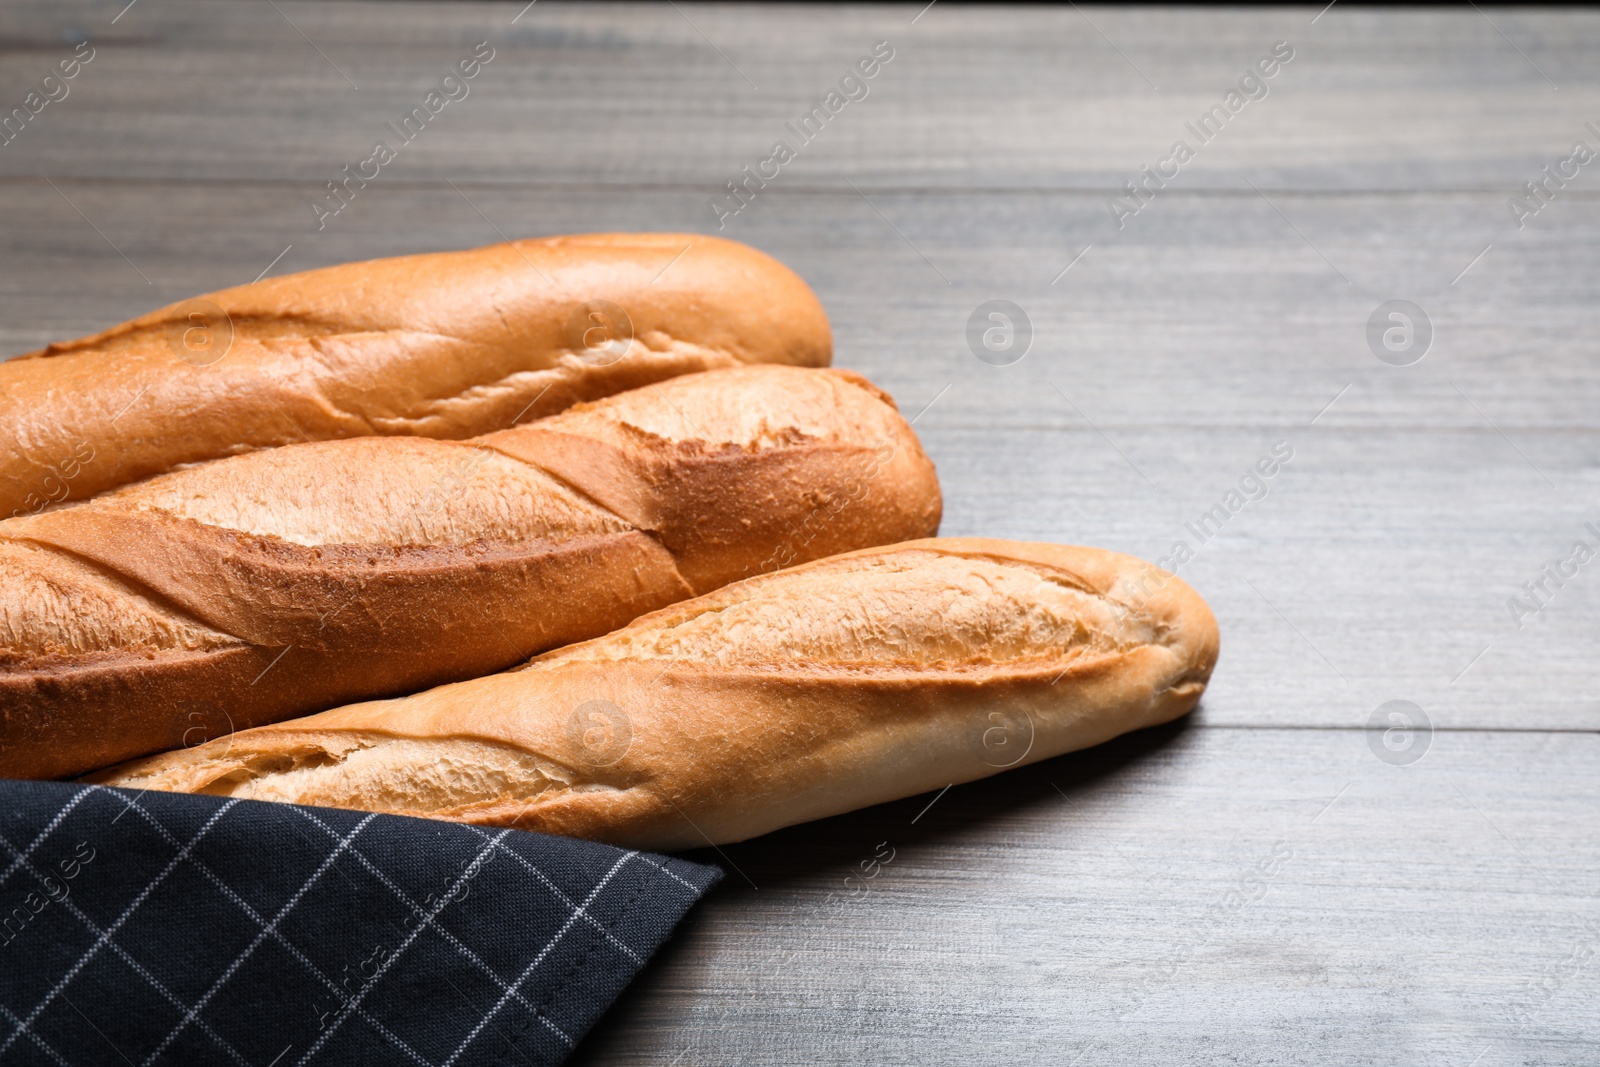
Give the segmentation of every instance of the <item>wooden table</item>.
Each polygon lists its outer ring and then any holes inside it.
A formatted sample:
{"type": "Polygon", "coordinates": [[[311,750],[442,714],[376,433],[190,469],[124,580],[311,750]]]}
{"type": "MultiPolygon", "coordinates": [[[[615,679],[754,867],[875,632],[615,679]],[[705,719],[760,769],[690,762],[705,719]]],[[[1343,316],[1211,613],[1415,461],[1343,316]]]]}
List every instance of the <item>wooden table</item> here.
{"type": "Polygon", "coordinates": [[[969,785],[794,829],[708,855],[729,877],[584,1045],[577,1062],[636,1064],[1296,1063],[1490,1065],[1600,1062],[1600,697],[1600,560],[1530,601],[1526,587],[1600,528],[1600,368],[1596,362],[1600,163],[1566,163],[1577,140],[1600,152],[1600,17],[1594,11],[1040,8],[486,4],[27,2],[0,7],[0,105],[9,110],[83,39],[95,57],[0,153],[0,352],[19,353],[211,288],[352,259],[489,243],[508,235],[628,228],[716,232],[725,183],[755,167],[879,40],[894,56],[736,215],[723,198],[722,232],[779,255],[813,283],[835,322],[838,364],[866,372],[912,412],[946,489],[945,532],[1100,544],[1155,559],[1188,542],[1182,572],[1213,604],[1225,637],[1214,685],[1189,722],[969,785]],[[494,59],[347,207],[319,230],[309,204],[483,40],[494,59]],[[1029,348],[976,358],[967,324],[987,300],[1011,300],[1032,324],[1029,348]],[[1420,707],[1429,725],[1388,734],[1391,700],[1420,707]],[[1109,202],[1147,167],[1170,174],[1118,209],[1109,202]],[[1280,40],[1293,57],[1227,97],[1280,40]],[[1275,447],[1293,455],[1260,489],[1247,477],[1275,447]],[[1410,300],[1411,333],[1380,306],[1410,300]],[[1509,204],[1533,180],[1545,195],[1509,204]]]}

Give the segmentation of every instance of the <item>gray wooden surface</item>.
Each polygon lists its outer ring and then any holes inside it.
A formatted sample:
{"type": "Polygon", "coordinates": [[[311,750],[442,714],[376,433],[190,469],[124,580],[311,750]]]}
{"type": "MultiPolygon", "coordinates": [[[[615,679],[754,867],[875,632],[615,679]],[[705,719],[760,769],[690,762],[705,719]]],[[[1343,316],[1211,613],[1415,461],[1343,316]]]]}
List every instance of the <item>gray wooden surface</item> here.
{"type": "Polygon", "coordinates": [[[0,155],[0,355],[93,330],[171,300],[275,271],[543,233],[618,228],[716,230],[707,202],[880,39],[896,49],[879,76],[721,232],[779,255],[811,281],[834,319],[838,363],[864,371],[899,397],[940,468],[948,532],[1091,543],[1160,558],[1280,440],[1295,456],[1182,570],[1217,610],[1225,641],[1214,684],[1190,722],[1015,773],[788,831],[708,855],[730,876],[579,1051],[581,1064],[1134,1063],[1570,1064],[1600,1062],[1600,726],[1593,647],[1600,622],[1600,560],[1584,567],[1519,627],[1505,603],[1600,522],[1600,367],[1595,363],[1600,160],[1583,168],[1519,229],[1506,200],[1582,141],[1600,151],[1600,13],[1578,10],[1191,9],[569,5],[86,2],[0,6],[0,109],[9,110],[84,38],[96,58],[0,155]],[[318,232],[307,203],[482,40],[496,49],[484,72],[342,212],[318,232]],[[1278,40],[1296,55],[1121,231],[1106,198],[1165,153],[1278,40]],[[972,310],[994,297],[1020,304],[1035,328],[1027,357],[1006,367],[979,362],[964,337],[972,310]],[[1435,337],[1420,363],[1391,367],[1368,349],[1367,318],[1393,298],[1423,306],[1435,337]],[[1409,765],[1379,759],[1368,720],[1391,699],[1426,709],[1409,765]]]}

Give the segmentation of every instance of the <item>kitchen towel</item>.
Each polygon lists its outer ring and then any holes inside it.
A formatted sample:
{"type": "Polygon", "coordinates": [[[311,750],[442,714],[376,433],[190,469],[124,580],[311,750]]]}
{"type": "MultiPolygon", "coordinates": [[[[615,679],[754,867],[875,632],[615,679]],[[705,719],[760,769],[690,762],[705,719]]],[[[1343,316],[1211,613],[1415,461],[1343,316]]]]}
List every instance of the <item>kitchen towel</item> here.
{"type": "Polygon", "coordinates": [[[0,1064],[235,1064],[241,1067],[407,1063],[420,1065],[555,1064],[562,1061],[721,872],[680,859],[522,831],[304,806],[49,782],[0,781],[0,1064]]]}

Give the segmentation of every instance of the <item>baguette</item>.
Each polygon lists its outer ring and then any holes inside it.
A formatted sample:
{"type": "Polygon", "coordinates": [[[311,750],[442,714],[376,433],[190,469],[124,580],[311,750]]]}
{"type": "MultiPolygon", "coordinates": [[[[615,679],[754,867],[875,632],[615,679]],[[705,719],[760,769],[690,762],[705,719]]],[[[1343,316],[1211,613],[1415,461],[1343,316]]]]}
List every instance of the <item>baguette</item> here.
{"type": "Polygon", "coordinates": [[[859,551],[750,579],[656,612],[604,637],[545,654],[520,669],[390,701],[362,703],[139,761],[97,777],[106,784],[333,806],[508,826],[662,850],[738,841],[785,826],[939,788],[1103,742],[1123,732],[1167,722],[1191,710],[1203,690],[1219,651],[1216,622],[1203,600],[1181,580],[1131,557],[1094,549],[976,539],[933,539],[859,551]]]}
{"type": "Polygon", "coordinates": [[[62,500],[86,498],[188,464],[293,442],[389,434],[461,440],[679,374],[750,363],[827,366],[832,354],[827,317],[810,288],[783,264],[744,245],[708,236],[673,234],[597,234],[525,240],[473,250],[374,260],[273,278],[172,305],[90,337],[59,343],[0,364],[0,436],[12,446],[0,460],[0,518],[34,513],[62,500]]]}
{"type": "Polygon", "coordinates": [[[84,503],[0,523],[0,777],[59,777],[356,700],[396,694],[504,669],[538,651],[603,634],[644,613],[746,576],[847,550],[936,532],[941,502],[933,467],[893,403],[861,377],[837,370],[755,365],[680,377],[467,442],[378,437],[286,446],[182,470],[84,503]]]}

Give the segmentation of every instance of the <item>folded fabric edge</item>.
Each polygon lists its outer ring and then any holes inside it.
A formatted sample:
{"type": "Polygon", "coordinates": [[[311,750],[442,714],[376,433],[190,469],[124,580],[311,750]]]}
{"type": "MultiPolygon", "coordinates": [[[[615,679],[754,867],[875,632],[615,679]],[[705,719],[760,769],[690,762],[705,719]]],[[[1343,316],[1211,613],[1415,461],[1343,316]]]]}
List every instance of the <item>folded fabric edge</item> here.
{"type": "Polygon", "coordinates": [[[704,894],[724,877],[718,868],[675,857],[516,830],[492,831],[417,818],[56,782],[0,781],[0,904],[21,906],[3,941],[12,979],[0,983],[0,1043],[51,1055],[79,1040],[102,1040],[159,1058],[201,1048],[230,1054],[262,1038],[303,1030],[284,1062],[354,1062],[345,1046],[375,1041],[425,1062],[468,1064],[514,1062],[559,1063],[573,1051],[704,894]],[[72,984],[89,983],[113,958],[145,978],[124,1001],[101,1001],[93,1036],[75,1031],[77,1016],[54,1017],[72,984]],[[290,981],[315,986],[319,1003],[334,998],[311,1031],[297,1001],[293,1016],[246,1027],[228,1017],[227,1002],[257,992],[277,1001],[290,981]],[[490,997],[446,1023],[416,1024],[421,1040],[439,1038],[450,1055],[417,1054],[406,1014],[442,1015],[437,978],[449,982],[451,966],[481,980],[490,997]],[[388,911],[389,948],[363,961],[306,938],[291,923],[311,918],[377,929],[378,911],[388,911]],[[189,923],[187,944],[146,940],[142,927],[170,930],[175,913],[189,923]],[[140,1017],[174,1008],[184,1021],[168,1030],[140,1017]],[[408,955],[384,993],[365,999],[394,962],[408,955]],[[521,935],[517,954],[496,958],[497,938],[521,935]],[[263,961],[283,948],[299,958],[269,969],[263,961]],[[505,855],[500,874],[482,880],[478,868],[505,855]],[[240,945],[227,946],[228,927],[244,929],[240,945]],[[471,894],[477,909],[445,913],[471,894]],[[172,990],[191,985],[205,994],[179,998],[172,990]],[[322,878],[342,857],[350,872],[322,878]]]}

